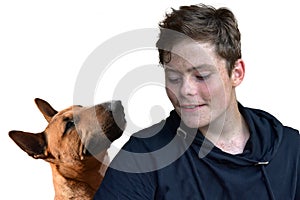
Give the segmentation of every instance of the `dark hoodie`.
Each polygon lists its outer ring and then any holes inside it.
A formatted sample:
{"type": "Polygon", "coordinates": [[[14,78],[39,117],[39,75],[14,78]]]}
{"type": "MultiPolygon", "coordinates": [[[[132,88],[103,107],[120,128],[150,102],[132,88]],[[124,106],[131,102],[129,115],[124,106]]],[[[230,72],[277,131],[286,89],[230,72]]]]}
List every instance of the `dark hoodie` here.
{"type": "Polygon", "coordinates": [[[239,105],[239,109],[250,129],[250,136],[243,153],[236,155],[226,153],[215,147],[197,130],[186,127],[174,110],[167,119],[151,127],[141,131],[132,136],[112,162],[100,187],[95,196],[96,200],[113,200],[117,199],[124,200],[152,200],[156,199],[165,200],[192,200],[196,199],[217,200],[221,199],[242,200],[252,199],[257,200],[300,200],[300,137],[298,131],[284,126],[276,119],[264,111],[246,108],[239,105]]]}

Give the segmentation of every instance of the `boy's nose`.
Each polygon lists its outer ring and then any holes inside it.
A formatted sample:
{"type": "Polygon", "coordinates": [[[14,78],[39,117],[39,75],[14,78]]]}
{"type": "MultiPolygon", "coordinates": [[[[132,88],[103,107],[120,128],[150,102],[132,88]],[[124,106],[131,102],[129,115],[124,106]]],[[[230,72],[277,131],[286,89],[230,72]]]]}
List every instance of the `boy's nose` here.
{"type": "Polygon", "coordinates": [[[183,80],[180,91],[182,96],[195,96],[197,93],[197,88],[195,84],[192,80],[186,79],[188,80],[183,80]]]}

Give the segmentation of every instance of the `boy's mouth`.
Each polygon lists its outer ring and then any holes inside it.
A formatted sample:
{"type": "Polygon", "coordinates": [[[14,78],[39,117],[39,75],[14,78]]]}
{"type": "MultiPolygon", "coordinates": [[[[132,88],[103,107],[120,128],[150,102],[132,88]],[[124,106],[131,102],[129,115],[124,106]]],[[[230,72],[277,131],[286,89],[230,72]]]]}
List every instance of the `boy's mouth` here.
{"type": "Polygon", "coordinates": [[[187,111],[195,111],[203,107],[205,104],[182,104],[184,105],[180,105],[179,108],[180,110],[187,111]]]}

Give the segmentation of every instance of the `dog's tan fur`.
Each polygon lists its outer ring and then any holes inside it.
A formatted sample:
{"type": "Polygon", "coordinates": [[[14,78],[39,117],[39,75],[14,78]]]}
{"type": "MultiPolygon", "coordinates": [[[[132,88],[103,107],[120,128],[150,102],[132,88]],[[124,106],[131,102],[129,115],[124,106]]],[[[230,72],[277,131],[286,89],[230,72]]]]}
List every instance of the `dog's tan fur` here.
{"type": "Polygon", "coordinates": [[[83,200],[88,199],[92,199],[103,178],[107,165],[101,163],[108,159],[107,151],[112,141],[120,137],[125,127],[125,119],[122,104],[118,101],[110,102],[97,105],[92,107],[72,106],[59,112],[52,108],[50,104],[43,100],[35,98],[35,102],[49,124],[43,132],[35,134],[21,131],[10,131],[9,135],[16,143],[20,148],[36,159],[42,159],[50,163],[52,171],[55,194],[55,200],[70,199],[78,199],[83,200]]]}

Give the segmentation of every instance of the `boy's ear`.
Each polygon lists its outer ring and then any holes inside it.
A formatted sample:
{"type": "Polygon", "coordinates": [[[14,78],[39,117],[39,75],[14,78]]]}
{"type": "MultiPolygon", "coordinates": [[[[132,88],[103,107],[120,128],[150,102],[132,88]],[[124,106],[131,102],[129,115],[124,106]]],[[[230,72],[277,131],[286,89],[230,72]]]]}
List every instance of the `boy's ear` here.
{"type": "Polygon", "coordinates": [[[232,71],[231,75],[232,85],[235,87],[239,85],[240,85],[244,78],[245,74],[245,65],[242,59],[238,59],[235,63],[235,65],[232,71]]]}
{"type": "Polygon", "coordinates": [[[50,122],[52,118],[56,113],[57,115],[57,112],[47,101],[37,98],[36,97],[35,102],[36,104],[39,109],[47,121],[48,122],[50,122]]]}
{"type": "Polygon", "coordinates": [[[30,156],[37,159],[37,158],[41,158],[43,159],[47,157],[46,148],[47,146],[45,137],[44,133],[39,133],[37,134],[19,131],[10,131],[9,134],[10,138],[24,151],[30,156]]]}

